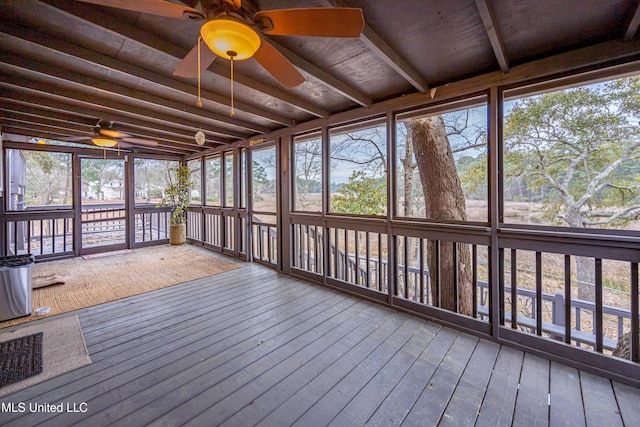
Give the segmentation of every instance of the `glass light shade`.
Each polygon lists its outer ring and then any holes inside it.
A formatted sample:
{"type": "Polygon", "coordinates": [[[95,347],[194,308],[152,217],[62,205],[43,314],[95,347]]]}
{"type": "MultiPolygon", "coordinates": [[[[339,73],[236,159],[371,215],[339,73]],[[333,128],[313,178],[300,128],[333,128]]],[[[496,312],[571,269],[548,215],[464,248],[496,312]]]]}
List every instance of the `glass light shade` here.
{"type": "Polygon", "coordinates": [[[113,139],[109,138],[93,138],[92,141],[95,145],[102,147],[114,147],[117,143],[117,141],[113,139]]]}
{"type": "Polygon", "coordinates": [[[242,60],[247,59],[253,56],[260,46],[261,42],[260,38],[256,32],[251,28],[239,22],[227,19],[215,19],[205,23],[201,28],[201,36],[206,44],[215,54],[224,58],[228,58],[233,57],[234,60],[242,60]]]}

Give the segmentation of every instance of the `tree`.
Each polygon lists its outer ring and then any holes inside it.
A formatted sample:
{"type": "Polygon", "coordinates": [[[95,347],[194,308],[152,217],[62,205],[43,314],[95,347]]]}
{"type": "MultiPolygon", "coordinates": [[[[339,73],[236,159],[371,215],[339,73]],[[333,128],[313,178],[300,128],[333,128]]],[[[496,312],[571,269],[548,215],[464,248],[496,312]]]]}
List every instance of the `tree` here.
{"type": "Polygon", "coordinates": [[[66,204],[71,204],[71,156],[66,153],[56,153],[40,151],[27,151],[23,151],[26,162],[26,178],[28,189],[28,193],[33,196],[26,202],[37,205],[66,204]]]}
{"type": "MultiPolygon", "coordinates": [[[[455,220],[463,221],[467,219],[465,200],[442,115],[405,121],[408,133],[407,140],[412,142],[417,167],[425,199],[426,217],[432,219],[455,220]]],[[[439,250],[440,265],[437,265],[437,242],[430,240],[428,244],[428,264],[430,272],[439,271],[440,283],[436,283],[437,277],[431,276],[431,287],[432,299],[441,307],[468,315],[472,314],[472,297],[473,287],[471,282],[472,276],[470,255],[468,246],[450,242],[441,242],[439,250]],[[454,255],[454,244],[457,245],[457,261],[454,255]],[[458,297],[457,302],[455,298],[456,285],[458,297]],[[437,302],[438,290],[441,301],[437,302]],[[458,277],[458,284],[453,280],[458,277]],[[453,273],[457,268],[457,275],[453,273]]]]}
{"type": "Polygon", "coordinates": [[[386,194],[386,178],[370,178],[365,172],[359,171],[354,171],[350,177],[348,182],[341,186],[338,194],[334,194],[331,198],[331,206],[337,212],[349,214],[364,215],[384,215],[387,201],[386,194]]]}
{"type": "Polygon", "coordinates": [[[321,177],[322,175],[322,150],[321,139],[313,139],[306,141],[296,142],[294,146],[295,179],[296,209],[305,209],[310,207],[309,193],[321,193],[322,187],[321,177]]]}
{"type": "MultiPolygon", "coordinates": [[[[583,87],[550,93],[519,100],[505,118],[504,136],[505,140],[504,166],[505,170],[505,187],[518,180],[524,180],[528,187],[544,194],[545,217],[552,223],[578,228],[624,227],[640,215],[640,174],[627,172],[633,170],[640,155],[640,133],[637,125],[640,114],[640,102],[637,95],[640,85],[638,76],[587,87],[583,87]]],[[[575,257],[580,299],[594,300],[594,266],[591,258],[575,257]]]]}

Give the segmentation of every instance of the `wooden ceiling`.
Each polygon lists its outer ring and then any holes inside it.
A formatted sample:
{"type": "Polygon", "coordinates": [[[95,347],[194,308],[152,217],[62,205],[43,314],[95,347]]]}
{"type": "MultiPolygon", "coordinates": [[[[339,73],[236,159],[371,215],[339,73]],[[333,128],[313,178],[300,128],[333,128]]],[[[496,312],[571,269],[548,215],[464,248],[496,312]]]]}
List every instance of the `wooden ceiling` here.
{"type": "MultiPolygon", "coordinates": [[[[259,0],[261,10],[301,7],[361,7],[366,24],[361,38],[353,39],[270,36],[278,50],[299,69],[307,81],[294,89],[285,89],[254,60],[235,61],[235,117],[230,116],[230,61],[218,58],[201,76],[203,108],[197,108],[197,78],[177,78],[171,73],[196,42],[202,21],[179,20],[67,0],[4,0],[0,4],[0,122],[3,133],[53,139],[90,136],[98,122],[113,122],[113,128],[135,137],[156,140],[158,147],[133,147],[134,152],[185,155],[246,140],[350,110],[368,108],[377,103],[417,93],[429,93],[430,89],[468,78],[494,72],[508,73],[515,67],[555,55],[597,45],[602,52],[611,43],[612,60],[620,51],[619,45],[626,42],[635,49],[640,18],[639,0],[341,0],[259,0]],[[200,129],[207,135],[204,147],[196,144],[193,136],[200,129]]],[[[591,59],[585,56],[584,64],[589,65],[591,59]]]]}

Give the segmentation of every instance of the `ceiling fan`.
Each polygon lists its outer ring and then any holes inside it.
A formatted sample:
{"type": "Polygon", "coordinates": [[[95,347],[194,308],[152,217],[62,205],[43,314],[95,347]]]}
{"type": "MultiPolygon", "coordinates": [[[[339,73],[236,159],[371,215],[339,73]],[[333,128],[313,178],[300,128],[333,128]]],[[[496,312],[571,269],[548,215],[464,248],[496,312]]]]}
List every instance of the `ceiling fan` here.
{"type": "Polygon", "coordinates": [[[300,72],[274,47],[266,36],[271,35],[329,37],[359,37],[364,27],[364,19],[360,8],[301,8],[261,11],[257,0],[183,0],[188,6],[161,0],[77,0],[83,2],[180,19],[205,20],[200,31],[200,36],[208,48],[200,49],[200,43],[196,44],[174,71],[174,75],[184,77],[195,77],[208,68],[218,56],[232,60],[244,60],[252,57],[281,84],[288,89],[297,86],[306,81],[300,72]]]}
{"type": "Polygon", "coordinates": [[[94,144],[103,148],[111,148],[117,146],[123,148],[129,148],[135,146],[141,146],[154,147],[158,145],[157,141],[141,138],[134,137],[124,132],[119,131],[115,129],[116,126],[114,122],[100,120],[93,129],[93,134],[85,137],[74,137],[66,138],[67,141],[80,141],[89,140],[94,143],[94,144]]]}

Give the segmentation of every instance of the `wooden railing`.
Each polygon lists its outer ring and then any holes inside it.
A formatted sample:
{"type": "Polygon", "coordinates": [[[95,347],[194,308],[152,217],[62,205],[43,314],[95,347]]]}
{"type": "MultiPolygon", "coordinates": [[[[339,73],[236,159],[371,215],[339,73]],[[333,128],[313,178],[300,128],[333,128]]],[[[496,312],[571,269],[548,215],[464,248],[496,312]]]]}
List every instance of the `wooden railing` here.
{"type": "Polygon", "coordinates": [[[246,220],[246,213],[242,212],[236,213],[233,209],[227,208],[208,206],[191,206],[187,212],[187,226],[186,230],[187,236],[190,242],[203,245],[211,249],[233,255],[246,254],[246,232],[245,228],[246,220]]]}
{"type": "MultiPolygon", "coordinates": [[[[499,323],[518,331],[547,338],[600,352],[612,352],[616,347],[618,338],[628,331],[633,322],[634,310],[631,300],[631,309],[603,303],[602,295],[593,302],[567,297],[562,289],[552,293],[541,291],[541,278],[552,275],[543,272],[539,261],[533,272],[538,277],[537,289],[526,289],[522,283],[513,288],[510,283],[504,284],[500,299],[502,316],[499,323]]],[[[327,270],[327,277],[348,285],[388,293],[389,262],[376,256],[386,252],[382,243],[386,239],[386,235],[369,231],[349,230],[345,227],[321,227],[319,220],[311,219],[292,224],[292,268],[320,276],[327,270]],[[373,234],[376,245],[371,244],[373,234]],[[323,247],[328,240],[328,248],[323,247]]],[[[436,268],[444,264],[442,246],[446,244],[450,245],[449,255],[455,260],[456,269],[452,272],[456,286],[456,296],[460,291],[460,254],[464,249],[470,257],[472,310],[467,316],[484,323],[490,322],[490,289],[488,285],[488,266],[489,246],[477,244],[475,236],[454,244],[438,239],[398,234],[395,239],[394,297],[420,306],[442,308],[437,278],[441,271],[429,272],[428,258],[436,256],[436,268]]],[[[602,293],[603,288],[601,274],[592,285],[602,293]]],[[[502,273],[503,277],[518,277],[506,266],[502,273]]],[[[458,313],[458,305],[447,310],[458,313]]],[[[594,257],[595,266],[603,261],[594,257]]],[[[632,271],[637,268],[637,264],[630,263],[632,271]]],[[[357,228],[368,228],[365,224],[357,228]]]]}
{"type": "Polygon", "coordinates": [[[5,254],[25,254],[30,253],[40,258],[74,253],[74,212],[70,210],[47,210],[49,211],[35,212],[25,211],[5,214],[4,222],[5,226],[5,254]]]}

